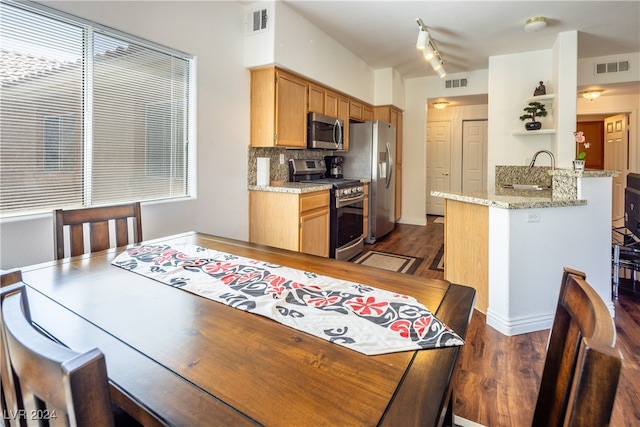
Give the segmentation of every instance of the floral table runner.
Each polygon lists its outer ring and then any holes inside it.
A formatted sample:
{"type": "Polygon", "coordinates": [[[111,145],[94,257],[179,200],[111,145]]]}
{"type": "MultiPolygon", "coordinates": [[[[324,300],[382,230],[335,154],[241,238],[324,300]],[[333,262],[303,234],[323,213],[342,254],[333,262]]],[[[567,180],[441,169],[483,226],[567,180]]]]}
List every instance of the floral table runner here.
{"type": "Polygon", "coordinates": [[[414,298],[361,284],[342,280],[188,244],[173,245],[144,245],[131,248],[119,255],[112,264],[158,281],[233,307],[264,316],[285,325],[368,355],[372,355],[402,351],[462,345],[463,340],[414,298]]]}

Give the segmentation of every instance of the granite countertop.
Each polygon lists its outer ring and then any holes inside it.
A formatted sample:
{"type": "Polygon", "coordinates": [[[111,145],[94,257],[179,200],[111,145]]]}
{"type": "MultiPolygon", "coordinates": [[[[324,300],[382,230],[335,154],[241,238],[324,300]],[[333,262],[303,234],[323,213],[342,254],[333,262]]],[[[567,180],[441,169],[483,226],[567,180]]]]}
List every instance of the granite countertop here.
{"type": "Polygon", "coordinates": [[[284,182],[277,184],[264,186],[252,185],[248,185],[248,190],[255,191],[260,191],[301,194],[319,191],[327,191],[332,188],[331,184],[295,183],[297,182],[284,182]]]}
{"type": "Polygon", "coordinates": [[[522,209],[575,206],[583,206],[587,204],[587,200],[577,199],[572,199],[553,197],[551,190],[518,190],[497,188],[493,190],[461,193],[453,191],[447,192],[431,191],[431,196],[483,205],[507,209],[522,209]]]}
{"type": "MultiPolygon", "coordinates": [[[[272,192],[291,193],[299,194],[330,190],[333,186],[330,184],[311,183],[289,182],[284,181],[276,182],[272,181],[271,185],[264,186],[254,185],[248,185],[248,190],[253,191],[263,191],[272,192]]],[[[367,179],[353,178],[358,179],[364,184],[368,184],[372,179],[367,179]]]]}

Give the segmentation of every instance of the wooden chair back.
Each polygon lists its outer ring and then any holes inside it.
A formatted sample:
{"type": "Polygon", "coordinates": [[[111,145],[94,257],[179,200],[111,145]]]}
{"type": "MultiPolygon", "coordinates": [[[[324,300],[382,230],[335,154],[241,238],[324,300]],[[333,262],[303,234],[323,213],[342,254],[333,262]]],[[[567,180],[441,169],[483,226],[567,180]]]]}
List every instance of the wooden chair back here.
{"type": "Polygon", "coordinates": [[[543,373],[532,425],[549,427],[558,426],[605,426],[609,424],[622,366],[622,357],[615,345],[616,333],[614,320],[604,302],[591,286],[586,281],[585,273],[565,268],[553,325],[550,335],[543,373]]]}
{"type": "Polygon", "coordinates": [[[4,414],[11,425],[114,426],[105,360],[103,354],[95,348],[83,353],[78,353],[53,341],[38,331],[32,324],[24,284],[19,283],[0,289],[0,303],[3,309],[0,322],[4,351],[2,363],[7,367],[8,375],[2,382],[5,393],[7,408],[4,414]]]}
{"type": "Polygon", "coordinates": [[[134,203],[112,206],[85,208],[80,209],[66,210],[59,209],[54,211],[54,228],[55,250],[56,259],[65,258],[65,251],[64,230],[65,226],[69,226],[69,241],[70,253],[66,256],[75,256],[125,245],[142,242],[141,212],[139,201],[134,203]],[[88,224],[89,230],[89,249],[85,249],[84,224],[88,224]],[[110,237],[110,221],[114,222],[115,240],[113,246],[110,237]],[[129,218],[133,218],[133,240],[129,236],[129,218]]]}

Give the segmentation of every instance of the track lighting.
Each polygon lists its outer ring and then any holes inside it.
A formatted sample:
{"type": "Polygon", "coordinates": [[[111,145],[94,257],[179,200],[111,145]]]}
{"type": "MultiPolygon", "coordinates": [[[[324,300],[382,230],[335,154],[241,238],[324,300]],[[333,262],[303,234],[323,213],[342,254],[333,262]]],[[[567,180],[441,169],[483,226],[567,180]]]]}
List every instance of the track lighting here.
{"type": "Polygon", "coordinates": [[[419,50],[424,50],[427,46],[429,39],[429,35],[428,31],[422,29],[419,31],[418,40],[417,38],[416,48],[419,50]]]}
{"type": "Polygon", "coordinates": [[[435,54],[434,50],[430,47],[432,46],[426,46],[426,47],[423,51],[423,55],[425,59],[425,60],[430,61],[433,57],[434,59],[435,54]]]}
{"type": "Polygon", "coordinates": [[[446,72],[443,67],[444,62],[427,29],[419,17],[416,21],[419,27],[419,32],[416,47],[419,50],[423,51],[423,55],[425,59],[432,67],[440,77],[446,76],[446,72]]]}

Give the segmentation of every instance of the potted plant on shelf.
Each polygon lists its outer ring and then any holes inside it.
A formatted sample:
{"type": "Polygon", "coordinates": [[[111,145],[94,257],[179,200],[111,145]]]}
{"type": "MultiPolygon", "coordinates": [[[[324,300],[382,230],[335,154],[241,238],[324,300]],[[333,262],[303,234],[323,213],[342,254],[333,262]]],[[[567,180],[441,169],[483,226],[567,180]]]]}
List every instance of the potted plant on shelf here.
{"type": "Polygon", "coordinates": [[[578,153],[573,163],[574,165],[574,170],[580,170],[580,171],[584,170],[585,166],[587,152],[580,149],[580,144],[582,144],[585,150],[590,147],[590,143],[585,141],[586,139],[582,131],[574,132],[575,140],[577,145],[577,149],[578,153]]]}
{"type": "Polygon", "coordinates": [[[523,109],[527,114],[520,116],[520,120],[525,120],[530,119],[530,122],[525,123],[525,129],[529,131],[534,130],[539,130],[543,124],[535,119],[538,117],[547,117],[547,112],[543,103],[535,101],[529,103],[528,106],[523,109]]]}

